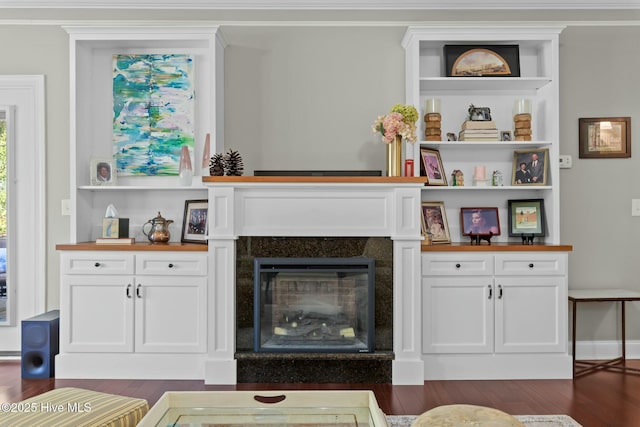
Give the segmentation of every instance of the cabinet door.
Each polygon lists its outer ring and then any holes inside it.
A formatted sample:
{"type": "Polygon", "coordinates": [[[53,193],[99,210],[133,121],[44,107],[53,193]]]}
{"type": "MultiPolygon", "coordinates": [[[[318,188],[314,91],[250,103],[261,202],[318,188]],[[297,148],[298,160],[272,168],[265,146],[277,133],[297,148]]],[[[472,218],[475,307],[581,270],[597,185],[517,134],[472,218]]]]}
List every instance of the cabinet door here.
{"type": "Polygon", "coordinates": [[[182,277],[138,276],[135,288],[135,352],[171,353],[194,353],[206,351],[206,277],[198,277],[190,276],[182,277]]]}
{"type": "Polygon", "coordinates": [[[423,353],[485,353],[493,351],[493,332],[494,328],[493,299],[493,278],[489,276],[485,277],[423,277],[423,353]]]}
{"type": "Polygon", "coordinates": [[[496,277],[497,294],[495,302],[496,316],[496,352],[507,353],[561,352],[566,350],[566,335],[567,299],[564,283],[564,277],[496,277]]]}
{"type": "Polygon", "coordinates": [[[61,288],[61,324],[60,335],[62,350],[70,352],[133,352],[133,277],[122,276],[64,275],[62,279],[61,288]]]}

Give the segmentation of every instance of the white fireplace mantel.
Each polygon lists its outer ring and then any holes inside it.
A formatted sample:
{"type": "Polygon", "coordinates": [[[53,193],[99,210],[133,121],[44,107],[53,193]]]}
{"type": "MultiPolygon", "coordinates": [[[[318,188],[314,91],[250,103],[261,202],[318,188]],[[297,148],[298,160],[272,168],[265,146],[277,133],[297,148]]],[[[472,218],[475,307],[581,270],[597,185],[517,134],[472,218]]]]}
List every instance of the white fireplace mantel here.
{"type": "Polygon", "coordinates": [[[423,384],[424,370],[420,348],[420,245],[421,241],[420,190],[425,182],[423,177],[203,177],[203,184],[208,187],[209,209],[209,249],[210,277],[208,303],[210,313],[208,338],[209,348],[205,371],[205,384],[236,384],[235,337],[235,243],[239,236],[312,237],[390,237],[393,241],[393,272],[394,302],[393,341],[394,355],[392,384],[423,384]]]}

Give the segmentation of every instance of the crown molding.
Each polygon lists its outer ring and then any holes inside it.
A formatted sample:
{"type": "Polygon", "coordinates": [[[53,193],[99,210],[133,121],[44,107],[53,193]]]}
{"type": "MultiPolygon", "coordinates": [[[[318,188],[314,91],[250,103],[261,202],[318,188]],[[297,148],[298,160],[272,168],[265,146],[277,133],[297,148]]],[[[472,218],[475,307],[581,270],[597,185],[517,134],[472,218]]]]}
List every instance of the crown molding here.
{"type": "Polygon", "coordinates": [[[0,8],[23,9],[27,8],[58,9],[169,9],[181,10],[190,9],[212,10],[216,9],[233,10],[615,10],[640,9],[640,0],[613,0],[609,1],[597,0],[508,0],[389,0],[184,0],[176,2],[175,0],[139,0],[135,2],[128,0],[0,0],[0,8]]]}

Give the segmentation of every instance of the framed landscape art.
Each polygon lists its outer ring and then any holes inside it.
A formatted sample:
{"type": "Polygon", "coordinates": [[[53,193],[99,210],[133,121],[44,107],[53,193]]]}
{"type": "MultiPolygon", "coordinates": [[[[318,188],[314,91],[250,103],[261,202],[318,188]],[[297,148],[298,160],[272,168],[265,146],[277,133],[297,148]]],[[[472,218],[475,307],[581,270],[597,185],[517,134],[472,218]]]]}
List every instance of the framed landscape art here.
{"type": "Polygon", "coordinates": [[[508,200],[508,218],[509,236],[526,236],[537,237],[546,235],[546,228],[544,204],[544,199],[524,199],[520,200],[508,200]]]}
{"type": "Polygon", "coordinates": [[[579,118],[579,158],[627,158],[631,157],[631,117],[611,117],[607,118],[579,118]]]}
{"type": "Polygon", "coordinates": [[[519,50],[519,45],[444,45],[444,52],[446,73],[446,77],[520,77],[519,50]]]}

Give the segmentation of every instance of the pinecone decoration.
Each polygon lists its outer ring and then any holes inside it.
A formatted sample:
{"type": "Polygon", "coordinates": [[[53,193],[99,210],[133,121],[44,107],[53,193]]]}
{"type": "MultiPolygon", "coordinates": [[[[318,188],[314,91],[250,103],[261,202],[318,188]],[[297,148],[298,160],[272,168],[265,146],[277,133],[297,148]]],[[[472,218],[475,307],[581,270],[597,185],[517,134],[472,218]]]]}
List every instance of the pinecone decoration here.
{"type": "Polygon", "coordinates": [[[224,158],[222,154],[218,153],[211,157],[209,170],[211,176],[224,176],[224,158]]]}
{"type": "Polygon", "coordinates": [[[241,176],[243,173],[243,162],[239,152],[231,149],[227,153],[224,157],[225,175],[228,176],[241,176]]]}

